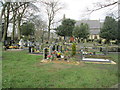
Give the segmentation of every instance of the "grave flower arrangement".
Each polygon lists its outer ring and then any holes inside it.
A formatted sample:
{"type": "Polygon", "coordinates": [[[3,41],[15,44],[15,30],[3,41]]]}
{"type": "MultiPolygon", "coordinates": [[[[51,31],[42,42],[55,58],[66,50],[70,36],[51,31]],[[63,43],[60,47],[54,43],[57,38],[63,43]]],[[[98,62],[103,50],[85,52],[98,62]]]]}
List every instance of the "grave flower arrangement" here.
{"type": "Polygon", "coordinates": [[[91,55],[94,53],[92,52],[88,53],[91,55]]]}
{"type": "Polygon", "coordinates": [[[56,54],[56,51],[53,51],[52,54],[56,54]]]}
{"type": "Polygon", "coordinates": [[[39,50],[35,50],[36,54],[37,53],[41,52],[39,50]]]}
{"type": "Polygon", "coordinates": [[[52,55],[48,55],[47,58],[48,59],[52,59],[52,55]]]}
{"type": "Polygon", "coordinates": [[[58,51],[57,56],[60,56],[62,54],[59,52],[58,51]]]}
{"type": "Polygon", "coordinates": [[[56,56],[57,54],[57,58],[60,58],[61,56],[61,52],[57,52],[56,56]]]}
{"type": "Polygon", "coordinates": [[[17,49],[19,47],[15,46],[9,46],[10,49],[17,49]]]}

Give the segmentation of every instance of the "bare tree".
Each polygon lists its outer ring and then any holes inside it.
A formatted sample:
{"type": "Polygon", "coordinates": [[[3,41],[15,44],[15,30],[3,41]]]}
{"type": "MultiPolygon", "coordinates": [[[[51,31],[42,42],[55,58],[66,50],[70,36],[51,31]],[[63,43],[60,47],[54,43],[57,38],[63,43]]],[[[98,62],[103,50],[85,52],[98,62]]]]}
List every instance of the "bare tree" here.
{"type": "Polygon", "coordinates": [[[3,7],[1,17],[4,16],[4,31],[2,39],[2,41],[6,41],[5,40],[7,36],[7,32],[9,23],[9,19],[10,7],[10,3],[8,2],[7,1],[4,5],[3,3],[3,7]]]}
{"type": "Polygon", "coordinates": [[[58,11],[64,7],[60,5],[62,4],[59,3],[59,1],[49,0],[51,1],[41,1],[43,5],[44,4],[46,11],[46,12],[48,19],[48,42],[50,39],[50,34],[51,26],[54,22],[55,17],[58,11]]]}
{"type": "Polygon", "coordinates": [[[47,27],[46,22],[42,20],[41,16],[39,15],[32,15],[31,18],[30,16],[28,20],[30,20],[28,21],[34,23],[36,31],[35,29],[35,39],[37,40],[41,40],[43,43],[44,35],[44,31],[47,27]]]}
{"type": "MultiPolygon", "coordinates": [[[[18,8],[20,9],[16,11],[18,12],[17,16],[18,26],[18,40],[22,39],[21,38],[21,34],[20,27],[23,15],[25,11],[28,6],[28,3],[25,3],[22,7],[18,8]]],[[[22,4],[20,1],[19,4],[22,4]]]]}
{"type": "MultiPolygon", "coordinates": [[[[93,7],[95,8],[91,8],[87,7],[86,10],[87,8],[86,12],[87,14],[85,15],[89,15],[96,11],[110,7],[112,8],[108,10],[111,10],[117,6],[118,6],[118,1],[114,0],[106,0],[103,2],[97,2],[93,4],[93,7]],[[111,7],[112,6],[114,7],[111,7]]],[[[110,12],[109,12],[111,16],[112,14],[113,16],[114,12],[110,12]]],[[[118,9],[117,11],[114,11],[118,13],[118,9]]],[[[119,17],[115,18],[118,19],[118,18],[119,17]]]]}
{"type": "Polygon", "coordinates": [[[119,2],[115,1],[117,2],[111,2],[113,3],[110,2],[106,4],[104,3],[98,2],[95,4],[97,7],[97,8],[90,10],[89,9],[87,10],[91,12],[89,13],[91,13],[98,10],[111,6],[117,4],[119,2]]]}

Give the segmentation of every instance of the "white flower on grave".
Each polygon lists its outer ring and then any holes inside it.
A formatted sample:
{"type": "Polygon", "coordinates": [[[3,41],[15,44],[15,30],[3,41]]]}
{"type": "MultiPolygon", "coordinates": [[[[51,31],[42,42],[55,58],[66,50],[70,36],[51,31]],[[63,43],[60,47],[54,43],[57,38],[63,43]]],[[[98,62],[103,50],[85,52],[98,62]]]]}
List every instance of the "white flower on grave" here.
{"type": "Polygon", "coordinates": [[[61,58],[64,58],[63,54],[62,56],[61,54],[61,58]]]}
{"type": "Polygon", "coordinates": [[[83,52],[83,54],[87,54],[87,52],[83,52]]]}

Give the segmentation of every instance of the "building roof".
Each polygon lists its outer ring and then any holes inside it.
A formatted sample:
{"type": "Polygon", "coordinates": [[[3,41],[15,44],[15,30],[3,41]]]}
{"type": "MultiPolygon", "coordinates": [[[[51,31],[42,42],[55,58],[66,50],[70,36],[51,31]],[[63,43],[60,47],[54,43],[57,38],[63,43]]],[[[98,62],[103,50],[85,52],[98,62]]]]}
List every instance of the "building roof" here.
{"type": "Polygon", "coordinates": [[[90,30],[90,34],[93,35],[99,34],[100,32],[100,30],[90,30]]]}
{"type": "Polygon", "coordinates": [[[101,26],[101,24],[99,20],[82,20],[77,22],[76,21],[76,25],[80,25],[82,23],[87,23],[88,24],[90,29],[93,28],[100,28],[101,26]]]}

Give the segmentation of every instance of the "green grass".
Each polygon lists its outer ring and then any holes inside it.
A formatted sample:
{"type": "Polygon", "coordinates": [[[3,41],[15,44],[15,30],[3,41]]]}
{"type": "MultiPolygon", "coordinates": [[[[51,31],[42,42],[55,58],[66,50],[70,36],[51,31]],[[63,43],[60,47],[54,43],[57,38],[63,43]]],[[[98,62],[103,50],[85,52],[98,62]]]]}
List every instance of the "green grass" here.
{"type": "MultiPolygon", "coordinates": [[[[50,63],[44,64],[46,63],[40,63],[40,60],[42,60],[42,56],[38,55],[29,55],[26,51],[12,52],[5,51],[4,53],[3,51],[2,72],[2,78],[3,88],[105,88],[110,87],[118,83],[117,65],[104,65],[90,64],[76,65],[58,64],[50,63]]],[[[116,57],[114,56],[115,61],[118,61],[116,57]]],[[[112,54],[111,56],[113,56],[112,54]]]]}
{"type": "Polygon", "coordinates": [[[2,59],[1,61],[2,57],[2,43],[0,41],[0,90],[2,87],[2,59]]]}

